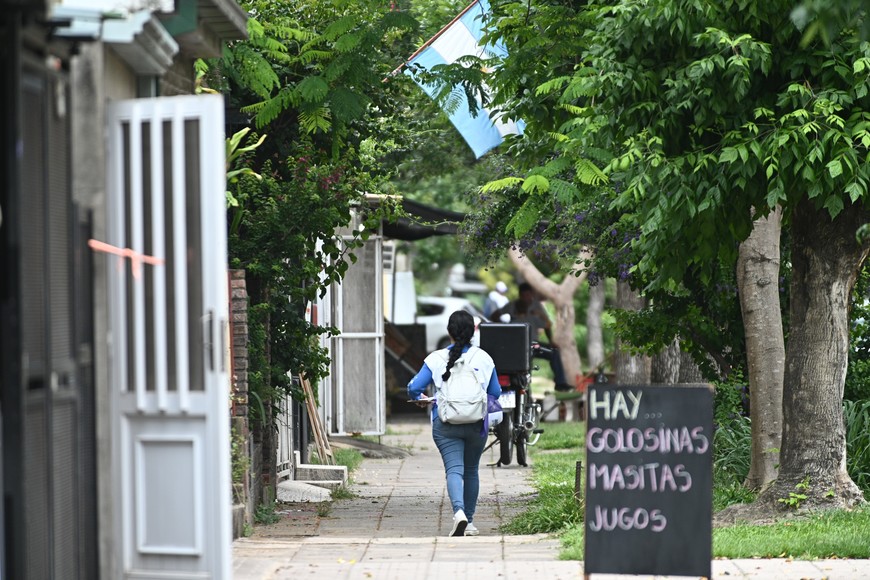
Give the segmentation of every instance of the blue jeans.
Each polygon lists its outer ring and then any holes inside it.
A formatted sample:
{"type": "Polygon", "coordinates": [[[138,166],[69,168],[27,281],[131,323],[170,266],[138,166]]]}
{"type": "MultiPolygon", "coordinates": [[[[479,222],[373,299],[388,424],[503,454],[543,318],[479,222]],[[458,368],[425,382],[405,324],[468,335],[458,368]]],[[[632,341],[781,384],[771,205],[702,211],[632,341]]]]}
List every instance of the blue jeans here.
{"type": "Polygon", "coordinates": [[[479,492],[479,464],[486,441],[486,437],[482,435],[482,421],[459,425],[440,422],[436,412],[432,425],[433,439],[442,457],[446,473],[447,490],[455,514],[459,509],[463,510],[469,522],[473,520],[479,492]]]}

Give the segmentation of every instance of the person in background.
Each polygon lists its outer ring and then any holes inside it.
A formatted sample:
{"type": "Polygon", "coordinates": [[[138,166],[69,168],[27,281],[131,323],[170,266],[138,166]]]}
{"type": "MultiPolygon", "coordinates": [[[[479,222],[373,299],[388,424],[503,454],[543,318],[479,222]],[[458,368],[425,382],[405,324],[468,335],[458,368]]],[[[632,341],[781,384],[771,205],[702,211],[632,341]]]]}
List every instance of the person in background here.
{"type": "Polygon", "coordinates": [[[494,312],[508,305],[510,299],[507,297],[508,287],[504,282],[498,281],[495,286],[495,287],[488,295],[484,305],[483,313],[488,319],[493,320],[492,315],[494,312]]]}
{"type": "MultiPolygon", "coordinates": [[[[454,513],[450,536],[479,536],[479,531],[473,523],[479,492],[479,465],[487,437],[487,432],[483,419],[474,423],[460,424],[443,423],[438,416],[436,399],[431,409],[432,435],[444,463],[447,489],[454,513]]],[[[473,349],[470,355],[477,373],[481,379],[481,388],[494,397],[500,396],[501,389],[491,356],[478,347],[472,347],[471,342],[475,327],[473,317],[465,311],[456,311],[449,317],[447,331],[453,343],[446,348],[435,351],[427,356],[421,369],[407,385],[409,399],[420,402],[420,406],[429,402],[421,398],[428,386],[434,383],[437,391],[449,377],[451,369],[459,357],[473,349]]]]}
{"type": "Polygon", "coordinates": [[[542,331],[546,337],[548,344],[541,343],[541,346],[548,347],[551,351],[538,350],[538,356],[547,360],[550,364],[554,378],[556,391],[569,391],[575,388],[566,381],[565,374],[557,344],[552,341],[552,325],[548,314],[544,306],[537,298],[533,287],[528,283],[522,283],[519,287],[519,297],[505,306],[493,312],[491,320],[497,320],[505,314],[510,315],[510,322],[527,322],[530,326],[532,341],[540,341],[540,335],[542,331]]]}

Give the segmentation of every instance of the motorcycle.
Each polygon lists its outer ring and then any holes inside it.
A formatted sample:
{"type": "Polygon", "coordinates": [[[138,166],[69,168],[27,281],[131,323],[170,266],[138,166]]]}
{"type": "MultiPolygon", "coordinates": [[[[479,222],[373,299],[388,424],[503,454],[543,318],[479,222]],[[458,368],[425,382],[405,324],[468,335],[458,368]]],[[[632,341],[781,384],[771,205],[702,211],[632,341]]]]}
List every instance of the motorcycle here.
{"type": "Polygon", "coordinates": [[[529,340],[528,324],[516,324],[480,324],[481,347],[493,356],[497,370],[506,369],[497,376],[503,391],[499,399],[503,412],[503,421],[490,429],[495,439],[486,447],[486,451],[497,444],[500,452],[496,466],[510,465],[516,452],[516,464],[527,466],[527,448],[537,443],[544,430],[538,427],[543,406],[533,399],[531,391],[531,371],[535,369],[531,364],[532,358],[546,358],[552,350],[529,340]]]}

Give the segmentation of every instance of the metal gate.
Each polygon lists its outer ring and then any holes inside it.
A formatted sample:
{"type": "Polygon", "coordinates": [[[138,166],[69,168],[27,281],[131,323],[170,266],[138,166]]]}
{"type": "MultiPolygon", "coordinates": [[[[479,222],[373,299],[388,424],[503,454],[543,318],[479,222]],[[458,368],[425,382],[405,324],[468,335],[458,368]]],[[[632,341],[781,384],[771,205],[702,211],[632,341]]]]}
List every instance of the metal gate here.
{"type": "Polygon", "coordinates": [[[111,371],[113,416],[113,492],[121,503],[120,535],[122,577],[176,579],[231,578],[231,562],[228,381],[226,356],[228,309],[226,276],[224,103],[221,96],[188,96],[116,102],[109,106],[108,243],[93,242],[93,249],[109,253],[111,371]]]}
{"type": "Polygon", "coordinates": [[[350,264],[340,284],[332,284],[319,309],[325,316],[324,324],[336,326],[341,332],[329,344],[332,357],[331,374],[322,384],[320,390],[326,426],[331,435],[362,434],[384,434],[386,426],[386,406],[384,357],[383,280],[382,235],[372,235],[361,248],[354,251],[357,261],[350,264]]]}

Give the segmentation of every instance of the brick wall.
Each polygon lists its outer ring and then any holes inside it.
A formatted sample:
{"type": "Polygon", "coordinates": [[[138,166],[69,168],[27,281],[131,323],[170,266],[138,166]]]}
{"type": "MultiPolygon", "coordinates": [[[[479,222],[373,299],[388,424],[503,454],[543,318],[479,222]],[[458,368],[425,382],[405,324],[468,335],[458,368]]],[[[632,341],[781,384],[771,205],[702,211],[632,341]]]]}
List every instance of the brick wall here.
{"type": "MultiPolygon", "coordinates": [[[[246,447],[249,451],[249,475],[246,479],[246,500],[248,523],[250,523],[257,506],[274,502],[276,495],[276,440],[272,414],[272,406],[268,400],[260,401],[251,396],[249,376],[249,307],[252,297],[256,300],[256,288],[248,281],[244,270],[230,270],[230,276],[233,364],[233,406],[231,419],[234,425],[244,424],[246,447]],[[249,420],[251,405],[256,405],[254,416],[266,415],[254,423],[249,420]]],[[[267,336],[265,357],[267,369],[269,363],[268,340],[267,336]]],[[[265,322],[268,331],[268,316],[265,322]]]]}
{"type": "Polygon", "coordinates": [[[248,374],[248,300],[244,270],[230,270],[230,307],[232,346],[232,401],[231,416],[232,436],[241,439],[241,447],[248,458],[248,467],[241,483],[234,483],[233,495],[236,506],[234,510],[234,538],[243,534],[245,524],[252,525],[256,504],[258,478],[252,478],[251,474],[256,472],[251,469],[253,450],[252,440],[248,417],[249,407],[248,374]]]}

